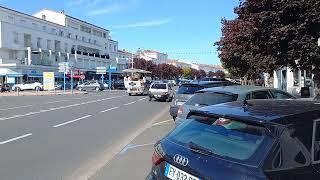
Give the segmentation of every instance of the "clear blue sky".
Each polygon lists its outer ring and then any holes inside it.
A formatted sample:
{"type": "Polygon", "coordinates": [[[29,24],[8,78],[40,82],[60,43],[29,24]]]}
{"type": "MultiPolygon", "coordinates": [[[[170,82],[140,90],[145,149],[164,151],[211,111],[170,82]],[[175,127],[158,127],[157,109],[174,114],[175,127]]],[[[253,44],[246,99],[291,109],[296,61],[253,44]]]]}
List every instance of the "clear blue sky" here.
{"type": "Polygon", "coordinates": [[[26,1],[22,0],[0,0],[0,5],[30,14],[45,8],[61,11],[64,10],[66,14],[79,18],[86,21],[103,27],[110,30],[112,38],[119,41],[119,49],[125,49],[131,51],[139,48],[150,49],[167,52],[170,58],[179,59],[196,62],[210,64],[220,64],[217,54],[216,49],[213,45],[221,36],[221,18],[233,19],[235,16],[232,9],[239,4],[239,0],[30,0],[26,1]]]}

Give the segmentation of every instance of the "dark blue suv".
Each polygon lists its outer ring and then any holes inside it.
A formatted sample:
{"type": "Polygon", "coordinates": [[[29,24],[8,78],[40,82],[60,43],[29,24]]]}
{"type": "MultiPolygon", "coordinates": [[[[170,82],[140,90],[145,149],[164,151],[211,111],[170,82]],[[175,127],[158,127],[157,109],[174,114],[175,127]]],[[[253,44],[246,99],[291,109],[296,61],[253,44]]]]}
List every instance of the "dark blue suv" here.
{"type": "Polygon", "coordinates": [[[311,101],[291,100],[251,100],[253,101],[235,102],[205,107],[190,112],[186,121],[180,125],[155,145],[155,150],[152,158],[153,166],[151,171],[146,179],[151,180],[159,179],[186,180],[212,179],[217,180],[320,180],[320,103],[311,101]]]}

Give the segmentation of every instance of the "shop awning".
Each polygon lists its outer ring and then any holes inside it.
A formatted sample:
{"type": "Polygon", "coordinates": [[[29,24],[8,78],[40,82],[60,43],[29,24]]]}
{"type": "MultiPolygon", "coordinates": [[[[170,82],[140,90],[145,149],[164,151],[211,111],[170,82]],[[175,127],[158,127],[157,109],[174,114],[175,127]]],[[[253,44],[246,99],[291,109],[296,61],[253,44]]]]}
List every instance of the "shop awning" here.
{"type": "Polygon", "coordinates": [[[42,78],[43,76],[44,75],[36,74],[31,74],[26,76],[36,78],[42,78]]]}
{"type": "Polygon", "coordinates": [[[8,74],[5,76],[12,77],[22,77],[24,75],[22,74],[8,74]]]}

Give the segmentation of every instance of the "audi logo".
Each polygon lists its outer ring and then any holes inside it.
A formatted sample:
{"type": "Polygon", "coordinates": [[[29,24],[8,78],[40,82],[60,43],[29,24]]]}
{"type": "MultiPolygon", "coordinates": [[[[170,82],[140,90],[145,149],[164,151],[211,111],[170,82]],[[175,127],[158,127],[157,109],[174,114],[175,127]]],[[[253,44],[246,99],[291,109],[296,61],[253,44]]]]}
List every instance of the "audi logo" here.
{"type": "Polygon", "coordinates": [[[188,158],[185,157],[178,154],[176,154],[173,159],[175,162],[183,166],[187,166],[188,164],[188,158]]]}
{"type": "Polygon", "coordinates": [[[129,85],[134,86],[137,84],[133,82],[130,82],[129,85]]]}

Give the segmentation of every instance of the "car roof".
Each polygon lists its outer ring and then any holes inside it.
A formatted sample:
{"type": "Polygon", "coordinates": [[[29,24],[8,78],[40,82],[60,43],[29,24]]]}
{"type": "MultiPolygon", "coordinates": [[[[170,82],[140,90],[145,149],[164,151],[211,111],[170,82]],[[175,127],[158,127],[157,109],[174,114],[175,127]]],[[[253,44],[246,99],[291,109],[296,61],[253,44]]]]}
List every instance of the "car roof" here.
{"type": "MultiPolygon", "coordinates": [[[[320,103],[315,101],[299,100],[287,100],[271,99],[266,100],[248,100],[245,106],[243,101],[237,101],[209,106],[194,110],[191,111],[192,113],[201,114],[213,115],[226,117],[243,120],[244,121],[250,121],[263,123],[264,122],[272,122],[281,124],[285,125],[291,122],[286,121],[289,119],[293,119],[296,117],[300,117],[299,120],[303,121],[307,119],[307,116],[313,114],[310,112],[317,112],[316,116],[319,117],[320,109],[320,103]]],[[[309,120],[315,120],[313,119],[308,119],[309,120]]]]}
{"type": "Polygon", "coordinates": [[[239,85],[235,85],[233,86],[224,86],[208,88],[203,89],[198,91],[199,92],[217,92],[229,94],[246,94],[246,93],[259,90],[262,90],[275,89],[273,88],[259,86],[255,86],[239,85]]]}

